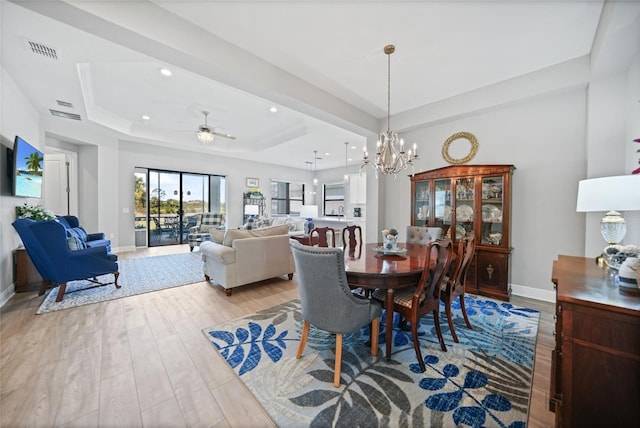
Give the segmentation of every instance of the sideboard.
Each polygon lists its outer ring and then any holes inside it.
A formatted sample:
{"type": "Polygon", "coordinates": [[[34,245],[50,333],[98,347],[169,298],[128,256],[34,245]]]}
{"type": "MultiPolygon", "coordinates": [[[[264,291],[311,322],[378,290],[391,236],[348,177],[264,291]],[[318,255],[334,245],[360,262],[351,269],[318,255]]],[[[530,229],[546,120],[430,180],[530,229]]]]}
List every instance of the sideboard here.
{"type": "Polygon", "coordinates": [[[621,291],[615,282],[615,271],[599,266],[594,259],[561,255],[553,262],[552,281],[556,290],[556,305],[555,348],[552,352],[551,380],[549,408],[556,413],[556,427],[623,427],[636,426],[640,418],[640,293],[621,291]]]}

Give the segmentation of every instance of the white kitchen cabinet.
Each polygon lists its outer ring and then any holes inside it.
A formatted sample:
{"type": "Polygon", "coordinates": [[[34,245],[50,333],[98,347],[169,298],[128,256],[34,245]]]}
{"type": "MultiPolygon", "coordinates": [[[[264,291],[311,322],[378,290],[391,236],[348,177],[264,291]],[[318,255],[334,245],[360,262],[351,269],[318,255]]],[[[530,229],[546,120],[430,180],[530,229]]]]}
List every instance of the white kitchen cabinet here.
{"type": "Polygon", "coordinates": [[[367,177],[366,174],[351,174],[349,177],[349,199],[351,204],[366,204],[366,181],[367,177]]]}

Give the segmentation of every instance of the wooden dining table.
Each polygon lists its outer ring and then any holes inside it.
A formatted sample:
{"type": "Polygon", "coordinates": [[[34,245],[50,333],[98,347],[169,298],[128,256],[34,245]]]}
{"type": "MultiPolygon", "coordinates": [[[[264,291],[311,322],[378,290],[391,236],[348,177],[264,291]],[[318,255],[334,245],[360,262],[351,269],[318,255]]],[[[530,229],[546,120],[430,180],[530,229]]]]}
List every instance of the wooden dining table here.
{"type": "Polygon", "coordinates": [[[427,246],[418,244],[409,244],[399,243],[397,247],[406,249],[406,251],[395,254],[385,254],[375,249],[382,247],[382,243],[373,243],[364,245],[359,258],[353,253],[345,252],[345,266],[348,283],[353,289],[358,287],[371,290],[386,289],[385,306],[387,312],[385,330],[386,358],[388,362],[391,357],[391,349],[393,313],[394,290],[417,285],[423,272],[427,246]]]}

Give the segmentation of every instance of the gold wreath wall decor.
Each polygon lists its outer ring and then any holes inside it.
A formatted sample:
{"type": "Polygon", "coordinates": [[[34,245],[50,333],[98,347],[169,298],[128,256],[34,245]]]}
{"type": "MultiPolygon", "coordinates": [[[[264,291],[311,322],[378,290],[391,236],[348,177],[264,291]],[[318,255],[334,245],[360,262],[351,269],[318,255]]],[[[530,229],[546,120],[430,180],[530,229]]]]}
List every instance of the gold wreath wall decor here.
{"type": "Polygon", "coordinates": [[[473,134],[466,132],[459,132],[454,134],[446,140],[442,148],[442,156],[448,163],[453,164],[462,164],[467,162],[474,158],[477,153],[479,146],[478,142],[476,138],[473,134]],[[471,145],[470,151],[465,157],[457,159],[450,156],[448,152],[450,146],[455,140],[463,138],[469,141],[471,145]]]}

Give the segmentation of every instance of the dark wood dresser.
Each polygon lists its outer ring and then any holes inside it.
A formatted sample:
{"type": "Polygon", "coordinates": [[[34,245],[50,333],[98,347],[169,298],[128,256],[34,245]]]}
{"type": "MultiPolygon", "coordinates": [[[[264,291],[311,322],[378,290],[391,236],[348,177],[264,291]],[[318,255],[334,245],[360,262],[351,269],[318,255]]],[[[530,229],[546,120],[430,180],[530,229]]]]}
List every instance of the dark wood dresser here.
{"type": "Polygon", "coordinates": [[[594,259],[561,255],[553,264],[552,281],[556,290],[556,307],[555,348],[552,352],[550,410],[556,413],[556,427],[624,427],[637,426],[640,422],[640,294],[620,290],[615,282],[615,272],[598,266],[594,259]]]}

